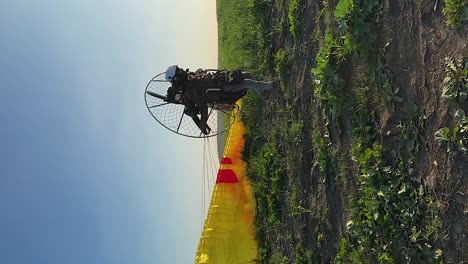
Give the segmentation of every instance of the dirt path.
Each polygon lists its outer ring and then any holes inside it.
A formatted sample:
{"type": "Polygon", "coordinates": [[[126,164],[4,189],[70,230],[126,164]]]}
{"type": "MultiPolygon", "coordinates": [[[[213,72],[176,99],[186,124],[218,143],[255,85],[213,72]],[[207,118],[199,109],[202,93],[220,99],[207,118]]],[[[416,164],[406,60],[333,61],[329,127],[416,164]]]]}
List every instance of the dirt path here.
{"type": "MultiPolygon", "coordinates": [[[[457,58],[468,56],[468,36],[466,30],[453,30],[448,27],[442,14],[442,1],[435,7],[433,1],[409,2],[403,2],[387,1],[386,7],[390,15],[383,38],[390,43],[387,50],[386,58],[391,70],[397,75],[396,82],[401,88],[408,102],[415,102],[420,108],[425,110],[427,128],[422,136],[428,141],[425,149],[421,150],[418,165],[420,172],[434,188],[435,195],[447,203],[448,208],[442,210],[443,224],[443,230],[447,231],[447,238],[444,250],[448,257],[446,263],[460,263],[468,260],[467,217],[467,197],[461,194],[466,194],[468,190],[466,183],[468,176],[468,161],[466,157],[450,155],[434,141],[434,133],[439,129],[453,122],[453,116],[457,106],[452,104],[441,96],[444,88],[444,79],[446,75],[446,67],[443,62],[446,57],[457,58]]],[[[462,107],[466,112],[468,104],[463,104],[462,107]]]]}
{"type": "MultiPolygon", "coordinates": [[[[385,51],[384,58],[388,66],[395,76],[394,83],[401,88],[400,92],[405,101],[394,112],[388,111],[379,113],[380,119],[380,130],[383,135],[382,142],[389,146],[393,143],[389,137],[399,122],[409,115],[410,109],[415,105],[424,112],[426,129],[422,131],[420,137],[426,144],[420,148],[415,167],[433,191],[441,206],[440,216],[442,220],[440,245],[445,255],[445,263],[460,263],[468,261],[467,217],[468,169],[468,159],[461,155],[450,155],[434,141],[434,133],[442,127],[453,123],[453,114],[459,106],[468,113],[468,104],[456,106],[442,98],[446,71],[443,60],[447,57],[466,57],[468,53],[468,37],[466,29],[453,30],[448,27],[442,14],[441,0],[436,7],[433,0],[409,1],[394,1],[386,0],[383,5],[383,21],[382,31],[378,33],[378,42],[385,51]]],[[[314,253],[312,259],[314,263],[330,263],[338,250],[339,238],[345,236],[350,213],[349,202],[350,195],[357,191],[356,167],[349,157],[352,140],[349,120],[342,119],[333,125],[329,135],[336,144],[336,150],[339,154],[336,169],[339,177],[332,183],[322,178],[311,144],[314,117],[323,110],[320,105],[314,105],[312,96],[314,87],[310,72],[319,48],[320,39],[314,39],[314,30],[324,31],[324,21],[316,19],[324,5],[320,1],[304,0],[303,21],[300,25],[300,35],[295,39],[287,29],[273,35],[272,55],[281,49],[286,49],[293,54],[289,63],[286,87],[290,87],[298,108],[291,119],[303,122],[303,126],[300,144],[292,144],[285,141],[283,148],[287,156],[292,157],[300,162],[300,171],[294,171],[291,166],[287,168],[288,174],[285,186],[301,186],[302,207],[312,212],[298,217],[284,216],[284,226],[276,228],[275,235],[266,235],[272,245],[272,252],[283,250],[296,253],[297,248],[289,242],[291,235],[306,248],[311,248],[314,253]]],[[[275,122],[278,117],[274,110],[280,107],[287,107],[287,102],[281,92],[271,93],[267,108],[273,113],[266,122],[275,122]]],[[[275,25],[288,16],[288,1],[282,1],[280,10],[273,10],[270,23],[275,25]]],[[[353,79],[353,65],[345,64],[340,67],[345,81],[349,84],[353,79]]],[[[292,191],[286,187],[286,192],[292,191]]]]}

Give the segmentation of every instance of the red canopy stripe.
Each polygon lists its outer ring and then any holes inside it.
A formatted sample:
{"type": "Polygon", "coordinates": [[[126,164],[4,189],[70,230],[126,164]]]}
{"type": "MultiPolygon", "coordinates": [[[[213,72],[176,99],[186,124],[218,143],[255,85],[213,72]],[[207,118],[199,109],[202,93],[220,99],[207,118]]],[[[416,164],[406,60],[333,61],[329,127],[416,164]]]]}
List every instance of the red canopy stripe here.
{"type": "Polygon", "coordinates": [[[216,184],[223,183],[238,183],[239,181],[234,171],[230,169],[220,169],[218,172],[217,177],[216,184]]]}
{"type": "Polygon", "coordinates": [[[221,164],[232,164],[232,160],[231,159],[227,157],[223,157],[221,161],[221,164]]]}

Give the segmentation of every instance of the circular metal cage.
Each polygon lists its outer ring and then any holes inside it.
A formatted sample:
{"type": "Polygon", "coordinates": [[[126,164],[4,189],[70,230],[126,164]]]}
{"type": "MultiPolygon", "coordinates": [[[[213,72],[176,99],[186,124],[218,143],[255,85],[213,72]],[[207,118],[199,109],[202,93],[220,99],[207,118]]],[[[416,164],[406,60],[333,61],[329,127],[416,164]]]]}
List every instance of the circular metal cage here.
{"type": "Polygon", "coordinates": [[[216,105],[208,104],[209,108],[208,112],[209,114],[207,124],[211,129],[209,133],[205,135],[200,130],[191,117],[184,114],[185,107],[183,104],[171,103],[166,101],[166,96],[168,88],[173,84],[165,79],[165,72],[162,73],[157,75],[149,81],[145,91],[145,102],[148,109],[152,116],[163,126],[169,130],[180,135],[195,138],[204,138],[218,135],[226,131],[233,123],[239,110],[237,105],[231,106],[231,109],[227,108],[223,108],[216,105]]]}

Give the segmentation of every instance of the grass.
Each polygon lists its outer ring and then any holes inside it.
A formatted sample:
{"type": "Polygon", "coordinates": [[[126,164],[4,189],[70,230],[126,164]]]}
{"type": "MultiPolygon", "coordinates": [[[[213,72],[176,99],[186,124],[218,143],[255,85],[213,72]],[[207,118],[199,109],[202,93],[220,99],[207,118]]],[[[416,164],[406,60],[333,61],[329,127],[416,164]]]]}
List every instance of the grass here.
{"type": "Polygon", "coordinates": [[[296,27],[300,22],[301,17],[302,15],[301,4],[302,0],[291,0],[289,6],[288,12],[289,26],[290,24],[289,30],[293,37],[297,37],[298,32],[298,28],[296,27]]]}
{"type": "MultiPolygon", "coordinates": [[[[267,242],[277,226],[281,224],[282,214],[282,188],[285,178],[286,162],[283,154],[279,147],[280,137],[276,130],[268,131],[265,125],[265,111],[264,102],[257,94],[249,92],[243,99],[243,104],[241,115],[247,131],[246,141],[242,159],[248,161],[247,174],[252,183],[257,203],[256,234],[259,247],[259,255],[261,262],[288,263],[288,258],[280,252],[272,252],[272,245],[267,242]]],[[[267,25],[266,19],[271,8],[269,1],[249,1],[245,2],[217,0],[218,16],[220,61],[222,68],[239,68],[250,71],[259,79],[270,79],[270,65],[275,62],[270,61],[269,50],[270,36],[269,31],[265,29],[267,25]]],[[[286,61],[286,53],[276,55],[277,60],[286,61]]]]}
{"type": "Polygon", "coordinates": [[[342,264],[345,258],[347,251],[347,243],[346,239],[342,238],[341,237],[339,250],[334,260],[336,264],[342,264]]]}
{"type": "Polygon", "coordinates": [[[447,24],[451,27],[455,29],[462,25],[462,23],[466,22],[468,19],[468,1],[466,0],[445,0],[445,5],[442,11],[446,18],[447,22],[447,24]]]}
{"type": "Polygon", "coordinates": [[[286,78],[287,74],[287,64],[286,59],[287,61],[286,54],[286,53],[284,49],[280,49],[275,53],[274,57],[275,67],[275,71],[279,79],[283,80],[286,78]]]}
{"type": "Polygon", "coordinates": [[[217,0],[218,34],[219,56],[222,68],[229,69],[235,69],[239,68],[250,71],[256,78],[261,78],[265,76],[265,70],[267,61],[269,40],[266,36],[266,32],[264,29],[266,23],[265,20],[267,10],[266,1],[255,0],[251,0],[243,2],[239,1],[235,1],[217,0]],[[263,32],[264,34],[258,33],[263,32]]]}

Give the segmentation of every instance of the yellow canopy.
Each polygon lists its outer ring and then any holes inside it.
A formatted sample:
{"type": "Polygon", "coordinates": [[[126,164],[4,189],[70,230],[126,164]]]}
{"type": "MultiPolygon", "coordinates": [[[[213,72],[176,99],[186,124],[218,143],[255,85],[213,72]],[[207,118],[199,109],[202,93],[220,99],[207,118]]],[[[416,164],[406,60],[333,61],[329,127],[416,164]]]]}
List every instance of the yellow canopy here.
{"type": "Polygon", "coordinates": [[[258,256],[258,245],[255,238],[254,214],[255,208],[255,201],[250,183],[246,177],[246,166],[245,162],[241,160],[241,153],[244,147],[244,143],[243,134],[245,129],[238,115],[233,115],[238,117],[230,128],[221,163],[207,216],[198,246],[195,263],[227,264],[228,263],[259,263],[258,256]]]}

